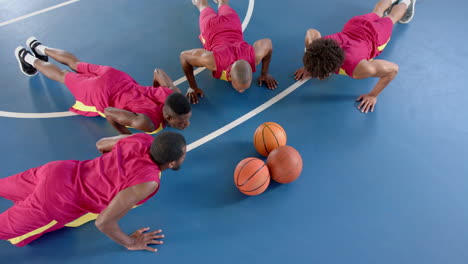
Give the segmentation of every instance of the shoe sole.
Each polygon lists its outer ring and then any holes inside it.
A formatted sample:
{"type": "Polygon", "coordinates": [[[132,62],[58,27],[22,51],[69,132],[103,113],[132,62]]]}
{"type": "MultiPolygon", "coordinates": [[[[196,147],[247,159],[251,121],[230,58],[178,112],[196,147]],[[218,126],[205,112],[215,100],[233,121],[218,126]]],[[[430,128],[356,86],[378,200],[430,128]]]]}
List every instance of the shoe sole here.
{"type": "Polygon", "coordinates": [[[14,53],[19,65],[20,69],[20,70],[24,75],[29,76],[33,76],[37,74],[37,70],[34,74],[29,74],[24,71],[23,70],[22,63],[19,56],[19,52],[24,48],[20,46],[18,46],[15,50],[15,52],[14,53]]]}
{"type": "MultiPolygon", "coordinates": [[[[414,18],[415,10],[415,6],[416,0],[413,0],[411,4],[412,10],[412,15],[407,21],[403,22],[398,21],[400,22],[399,23],[403,24],[407,24],[408,23],[414,18]]],[[[408,8],[410,8],[409,6],[408,8]]]]}

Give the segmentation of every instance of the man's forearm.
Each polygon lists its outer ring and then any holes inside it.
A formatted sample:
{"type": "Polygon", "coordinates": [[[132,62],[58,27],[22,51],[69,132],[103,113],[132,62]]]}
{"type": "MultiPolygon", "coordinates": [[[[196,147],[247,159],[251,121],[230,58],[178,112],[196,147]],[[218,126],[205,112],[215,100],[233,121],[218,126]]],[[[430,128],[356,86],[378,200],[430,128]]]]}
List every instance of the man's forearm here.
{"type": "MultiPolygon", "coordinates": [[[[126,117],[127,113],[120,111],[123,113],[118,114],[119,109],[118,109],[110,107],[105,109],[105,113],[107,121],[118,131],[122,134],[132,134],[128,128],[126,127],[131,125],[127,123],[129,121],[125,121],[130,119],[130,117],[126,117]]],[[[133,113],[128,113],[129,115],[133,115],[133,113]]]]}
{"type": "Polygon", "coordinates": [[[172,88],[174,87],[173,81],[170,78],[165,72],[159,69],[155,69],[154,74],[153,85],[158,84],[158,86],[162,86],[172,88]]]}
{"type": "Polygon", "coordinates": [[[261,75],[268,74],[269,70],[269,66],[271,61],[272,54],[272,50],[270,50],[267,54],[262,60],[262,68],[261,75]]]}
{"type": "Polygon", "coordinates": [[[196,84],[195,76],[193,72],[194,67],[187,62],[188,61],[183,61],[182,64],[183,70],[184,72],[190,87],[194,89],[198,89],[197,82],[196,84]]]}
{"type": "Polygon", "coordinates": [[[369,95],[377,97],[388,85],[394,78],[397,75],[395,74],[389,73],[388,75],[380,78],[378,82],[369,94],[369,95]]]}
{"type": "Polygon", "coordinates": [[[133,239],[122,231],[117,222],[111,222],[113,223],[100,224],[96,224],[97,227],[100,231],[119,244],[127,248],[129,248],[133,243],[133,239]]]}

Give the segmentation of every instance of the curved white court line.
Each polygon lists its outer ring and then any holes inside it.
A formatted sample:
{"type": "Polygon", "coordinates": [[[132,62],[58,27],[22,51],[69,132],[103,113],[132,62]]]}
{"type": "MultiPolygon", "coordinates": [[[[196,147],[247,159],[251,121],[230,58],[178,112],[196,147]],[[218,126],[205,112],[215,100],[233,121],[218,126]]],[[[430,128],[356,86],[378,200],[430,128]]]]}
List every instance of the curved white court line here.
{"type": "Polygon", "coordinates": [[[310,79],[305,79],[307,80],[298,81],[277,95],[266,102],[237,119],[217,130],[192,143],[187,146],[187,151],[190,151],[221,135],[241,124],[251,118],[260,113],[282,99],[301,86],[310,79]]]}
{"type": "Polygon", "coordinates": [[[0,27],[3,26],[13,23],[18,21],[23,20],[30,17],[50,11],[54,9],[62,7],[79,1],[81,0],[72,0],[66,2],[49,7],[38,11],[33,12],[29,14],[3,22],[0,23],[0,27]]]}
{"type": "MultiPolygon", "coordinates": [[[[24,113],[14,112],[0,111],[0,117],[21,118],[52,118],[72,116],[79,115],[70,111],[62,112],[37,113],[24,113]]],[[[22,17],[5,22],[3,23],[12,23],[31,16],[46,12],[59,7],[75,2],[80,1],[81,0],[73,0],[55,6],[38,11],[22,17]]],[[[255,0],[249,0],[248,8],[246,15],[242,24],[242,31],[245,31],[249,23],[253,13],[254,8],[255,0]]],[[[175,85],[179,85],[187,80],[185,76],[173,82],[175,85]]],[[[194,71],[194,75],[196,75],[203,71],[206,68],[202,67],[203,68],[198,68],[194,71]]]]}

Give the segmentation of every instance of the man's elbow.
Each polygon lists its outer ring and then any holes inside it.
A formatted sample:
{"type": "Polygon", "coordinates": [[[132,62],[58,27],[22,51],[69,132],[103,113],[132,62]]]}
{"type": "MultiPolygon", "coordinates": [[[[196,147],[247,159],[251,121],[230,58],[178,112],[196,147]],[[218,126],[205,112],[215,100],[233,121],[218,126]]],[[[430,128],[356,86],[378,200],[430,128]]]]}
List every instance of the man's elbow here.
{"type": "Polygon", "coordinates": [[[187,57],[187,51],[184,51],[180,53],[180,61],[182,65],[183,66],[187,65],[187,60],[188,62],[187,57]]]}
{"type": "Polygon", "coordinates": [[[115,108],[112,107],[108,107],[104,109],[104,114],[107,118],[111,117],[113,113],[113,109],[115,108]]]}
{"type": "Polygon", "coordinates": [[[390,67],[388,76],[392,79],[394,79],[398,73],[399,71],[399,66],[397,64],[393,64],[391,68],[390,67]]]}
{"type": "Polygon", "coordinates": [[[102,232],[104,232],[105,228],[106,230],[106,225],[105,221],[104,221],[100,218],[99,217],[95,220],[95,224],[96,228],[102,232]]]}

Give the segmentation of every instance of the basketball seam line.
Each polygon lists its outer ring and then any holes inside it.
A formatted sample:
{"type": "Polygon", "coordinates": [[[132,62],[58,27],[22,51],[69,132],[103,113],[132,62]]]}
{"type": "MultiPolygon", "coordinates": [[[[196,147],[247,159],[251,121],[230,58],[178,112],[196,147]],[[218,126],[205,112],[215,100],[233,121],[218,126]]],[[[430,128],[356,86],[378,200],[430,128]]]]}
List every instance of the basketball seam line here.
{"type": "Polygon", "coordinates": [[[248,158],[249,160],[243,164],[241,168],[239,170],[237,174],[236,181],[236,185],[239,186],[237,183],[239,179],[239,175],[242,171],[243,168],[249,163],[254,160],[256,159],[252,157],[253,158],[248,158]]]}
{"type": "Polygon", "coordinates": [[[269,179],[269,177],[267,177],[263,183],[258,187],[252,190],[246,191],[243,192],[251,192],[255,191],[264,186],[269,179]]]}
{"type": "Polygon", "coordinates": [[[240,187],[244,186],[247,182],[251,179],[262,169],[267,165],[265,164],[264,164],[252,174],[242,185],[237,185],[240,187]]]}

